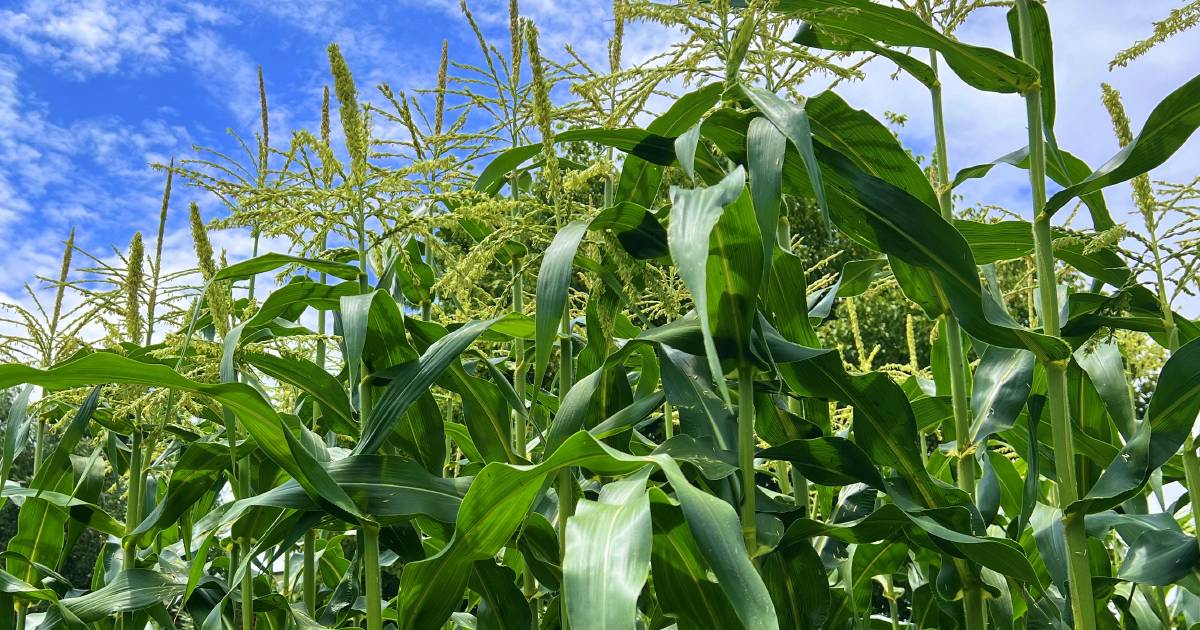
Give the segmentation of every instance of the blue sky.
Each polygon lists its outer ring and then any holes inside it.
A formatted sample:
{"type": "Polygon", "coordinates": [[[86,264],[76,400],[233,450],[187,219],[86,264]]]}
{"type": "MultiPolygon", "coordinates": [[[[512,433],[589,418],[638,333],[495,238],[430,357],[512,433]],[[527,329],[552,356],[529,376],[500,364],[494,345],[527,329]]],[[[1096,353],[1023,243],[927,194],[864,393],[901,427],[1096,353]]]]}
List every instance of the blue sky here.
{"type": "MultiPolygon", "coordinates": [[[[325,46],[333,40],[340,43],[366,98],[382,80],[401,90],[432,85],[442,39],[449,41],[452,58],[472,58],[476,43],[454,0],[363,2],[320,0],[248,0],[240,2],[153,0],[15,0],[0,5],[0,232],[6,245],[0,252],[0,298],[20,299],[20,284],[37,273],[52,274],[68,229],[77,225],[83,248],[102,254],[111,243],[124,248],[134,230],[154,231],[162,180],[149,164],[192,155],[192,144],[231,150],[227,128],[250,137],[257,127],[256,65],[264,65],[276,146],[296,127],[315,128],[322,87],[328,80],[325,46]]],[[[1131,118],[1138,127],[1156,102],[1195,73],[1200,31],[1180,36],[1126,69],[1107,70],[1107,62],[1116,52],[1150,33],[1150,24],[1180,4],[1169,0],[1121,1],[1051,0],[1049,7],[1056,34],[1059,89],[1059,137],[1062,145],[1097,166],[1117,149],[1099,98],[1099,81],[1109,81],[1123,91],[1131,118]]],[[[946,88],[952,165],[956,168],[989,160],[1024,145],[1024,108],[1018,97],[972,93],[951,77],[946,88]]],[[[544,50],[557,55],[568,41],[586,58],[602,60],[609,31],[608,2],[525,0],[521,7],[542,29],[544,50]]],[[[920,153],[927,151],[932,138],[927,94],[906,80],[892,81],[890,66],[878,62],[868,68],[869,80],[838,88],[851,103],[879,115],[888,110],[909,115],[902,139],[920,153]]],[[[167,266],[191,266],[184,204],[196,198],[209,216],[219,211],[217,204],[197,191],[177,186],[167,243],[167,266]]],[[[1022,172],[998,169],[993,177],[962,189],[968,200],[1021,208],[1028,189],[1022,172]]],[[[1002,11],[992,10],[972,19],[958,33],[962,39],[1003,49],[1010,46],[1002,11]]],[[[670,41],[673,35],[651,25],[631,25],[625,46],[627,63],[635,63],[670,41]]],[[[485,30],[506,42],[506,0],[473,0],[472,7],[485,30]]],[[[1194,177],[1200,152],[1195,138],[1155,175],[1176,181],[1194,177]]],[[[245,235],[225,234],[217,239],[234,260],[249,252],[245,235]]],[[[1130,208],[1127,189],[1114,188],[1107,195],[1119,221],[1130,208]]]]}

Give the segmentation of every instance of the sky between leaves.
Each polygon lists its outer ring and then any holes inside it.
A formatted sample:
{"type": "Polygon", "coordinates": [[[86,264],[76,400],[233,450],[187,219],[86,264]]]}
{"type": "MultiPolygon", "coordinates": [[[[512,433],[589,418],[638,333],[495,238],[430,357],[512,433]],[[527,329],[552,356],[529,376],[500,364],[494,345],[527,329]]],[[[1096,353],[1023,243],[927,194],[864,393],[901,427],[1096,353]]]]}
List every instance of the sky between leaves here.
{"type": "MultiPolygon", "coordinates": [[[[236,151],[229,129],[251,139],[258,125],[256,65],[264,65],[274,146],[282,146],[292,129],[317,127],[321,89],[329,80],[325,47],[331,40],[340,43],[366,99],[383,80],[399,90],[433,86],[441,41],[449,41],[451,58],[474,61],[478,49],[455,0],[399,0],[385,3],[332,0],[247,0],[235,2],[189,2],[177,0],[19,0],[0,3],[0,265],[0,299],[24,301],[21,284],[57,270],[62,242],[73,225],[78,228],[77,244],[101,256],[127,244],[134,230],[154,231],[163,177],[149,165],[192,155],[192,144],[236,151]]],[[[1107,69],[1112,55],[1150,33],[1151,24],[1180,3],[1168,0],[1050,0],[1048,5],[1055,36],[1060,144],[1097,167],[1118,149],[1099,97],[1102,80],[1120,88],[1136,132],[1156,102],[1196,73],[1200,29],[1175,38],[1125,68],[1107,69]]],[[[992,160],[1025,144],[1025,109],[1018,96],[975,93],[949,75],[945,92],[952,169],[992,160]]],[[[844,99],[879,116],[891,111],[909,117],[900,137],[918,154],[930,153],[932,133],[927,92],[909,79],[891,80],[894,66],[878,60],[867,68],[868,80],[838,87],[844,99]]],[[[606,60],[610,3],[575,0],[522,0],[522,12],[539,23],[545,52],[556,54],[568,42],[588,60],[606,60]]],[[[179,269],[193,265],[185,204],[195,198],[209,217],[221,212],[216,200],[177,184],[165,247],[165,267],[179,269]]],[[[966,203],[998,204],[1028,215],[1026,174],[1000,167],[985,180],[963,185],[966,203]]],[[[1010,50],[1002,8],[977,12],[957,33],[964,41],[1010,50]]],[[[660,49],[673,35],[654,25],[631,25],[626,28],[625,63],[630,65],[660,49]]],[[[485,31],[499,42],[507,42],[507,1],[473,0],[472,8],[485,31]]],[[[1194,138],[1153,176],[1176,181],[1192,179],[1200,162],[1200,140],[1194,138]]],[[[249,238],[225,232],[214,239],[234,261],[249,255],[249,238]]],[[[1133,219],[1127,187],[1114,187],[1106,195],[1118,221],[1133,219]]],[[[814,80],[810,94],[825,87],[814,80]]]]}

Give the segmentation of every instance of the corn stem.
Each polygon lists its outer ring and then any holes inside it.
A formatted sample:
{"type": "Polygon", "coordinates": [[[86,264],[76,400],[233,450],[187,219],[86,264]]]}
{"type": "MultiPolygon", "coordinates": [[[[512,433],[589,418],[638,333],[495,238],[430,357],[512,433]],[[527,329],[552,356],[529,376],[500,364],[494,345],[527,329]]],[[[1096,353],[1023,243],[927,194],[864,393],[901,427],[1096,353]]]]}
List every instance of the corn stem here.
{"type": "Polygon", "coordinates": [[[365,594],[366,604],[367,630],[382,630],[382,611],[381,568],[379,558],[379,525],[372,523],[367,523],[362,526],[363,533],[362,540],[363,547],[362,554],[365,573],[366,590],[365,594]]]}
{"type": "MultiPolygon", "coordinates": [[[[976,492],[975,465],[973,460],[974,446],[970,433],[971,423],[961,328],[954,314],[943,315],[946,338],[957,455],[956,472],[958,487],[974,499],[976,492]]],[[[935,164],[937,191],[941,215],[948,222],[954,221],[952,191],[949,182],[948,152],[944,121],[943,103],[940,83],[930,88],[935,134],[935,164]]],[[[976,568],[963,563],[969,573],[961,576],[964,589],[963,605],[967,628],[985,628],[988,621],[983,602],[983,591],[976,575],[976,568]]],[[[930,64],[936,78],[938,70],[937,54],[931,51],[930,64]]]]}
{"type": "MultiPolygon", "coordinates": [[[[1096,625],[1086,534],[1082,515],[1064,513],[1078,498],[1073,439],[1069,417],[1066,361],[1043,361],[1047,379],[1047,392],[1052,430],[1059,505],[1064,511],[1063,521],[1068,557],[1068,575],[1074,626],[1081,630],[1093,630],[1096,625]]],[[[1041,316],[1044,335],[1059,335],[1059,308],[1050,219],[1043,211],[1046,201],[1046,167],[1043,134],[1040,86],[1036,86],[1024,94],[1026,103],[1029,146],[1029,168],[1034,217],[1033,229],[1038,287],[1041,299],[1041,316]]],[[[1021,56],[1028,61],[1035,51],[1028,0],[1017,0],[1021,47],[1021,56]]]]}
{"type": "Polygon", "coordinates": [[[738,369],[738,452],[742,481],[741,525],[747,548],[752,554],[757,547],[755,492],[756,488],[754,462],[755,456],[755,419],[753,377],[753,367],[747,363],[743,363],[738,369]]]}

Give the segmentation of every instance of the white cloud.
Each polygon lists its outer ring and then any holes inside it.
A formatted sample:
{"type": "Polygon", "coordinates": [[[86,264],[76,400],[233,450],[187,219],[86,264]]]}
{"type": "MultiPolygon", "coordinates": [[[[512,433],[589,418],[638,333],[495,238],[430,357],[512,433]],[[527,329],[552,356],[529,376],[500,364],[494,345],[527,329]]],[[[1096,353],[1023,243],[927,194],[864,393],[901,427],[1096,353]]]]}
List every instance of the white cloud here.
{"type": "Polygon", "coordinates": [[[56,123],[46,105],[29,95],[21,83],[18,64],[10,57],[0,57],[0,150],[0,231],[10,236],[0,254],[0,268],[25,271],[0,278],[0,290],[9,291],[37,273],[44,273],[55,268],[61,241],[73,225],[80,227],[80,243],[91,248],[105,248],[108,242],[95,239],[102,234],[95,224],[104,224],[104,238],[123,225],[145,226],[157,214],[161,182],[148,165],[180,152],[191,143],[187,129],[153,120],[130,123],[117,118],[87,119],[67,124],[56,123]]]}
{"type": "Polygon", "coordinates": [[[175,40],[188,29],[190,20],[211,21],[217,17],[214,10],[196,3],[186,12],[165,4],[138,2],[111,2],[107,0],[85,0],[70,2],[59,2],[52,0],[27,0],[0,12],[0,38],[31,59],[51,64],[57,70],[78,78],[111,73],[124,69],[155,71],[169,63],[175,40]]]}

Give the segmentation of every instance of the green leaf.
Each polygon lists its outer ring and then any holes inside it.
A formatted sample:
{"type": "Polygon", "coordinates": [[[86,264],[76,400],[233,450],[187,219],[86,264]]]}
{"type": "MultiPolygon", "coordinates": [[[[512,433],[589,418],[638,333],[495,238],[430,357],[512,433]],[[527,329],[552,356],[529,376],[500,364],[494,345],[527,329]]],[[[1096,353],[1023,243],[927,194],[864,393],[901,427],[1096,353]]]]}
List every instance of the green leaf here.
{"type": "Polygon", "coordinates": [[[91,593],[61,600],[48,611],[45,619],[40,627],[49,630],[67,625],[67,619],[72,619],[85,623],[93,623],[117,613],[142,610],[172,599],[183,593],[185,585],[161,573],[143,569],[132,569],[120,573],[115,580],[104,587],[91,593]]]}
{"type": "Polygon", "coordinates": [[[1078,365],[1088,376],[1104,404],[1109,416],[1125,439],[1130,439],[1136,431],[1133,403],[1124,370],[1124,359],[1121,355],[1119,347],[1114,341],[1105,341],[1085,346],[1075,351],[1073,357],[1078,365]]]}
{"type": "Polygon", "coordinates": [[[699,123],[675,138],[674,145],[676,157],[679,163],[681,168],[689,178],[695,178],[695,159],[697,146],[699,138],[699,123]]]}
{"type": "MultiPolygon", "coordinates": [[[[464,423],[473,442],[486,462],[498,461],[508,463],[516,463],[517,459],[511,449],[511,409],[498,385],[468,374],[459,361],[451,361],[448,368],[437,381],[439,385],[460,395],[464,410],[464,423]]],[[[427,350],[431,345],[448,334],[446,330],[438,324],[411,319],[408,326],[419,346],[427,350]]],[[[493,325],[493,330],[499,327],[509,316],[504,316],[493,325]]],[[[401,370],[391,370],[393,375],[401,370]]]]}
{"type": "Polygon", "coordinates": [[[1200,74],[1163,99],[1150,114],[1137,137],[1107,162],[1086,178],[1053,195],[1047,202],[1042,212],[1050,217],[1074,198],[1100,190],[1105,187],[1126,181],[1151,170],[1162,164],[1176,152],[1200,125],[1200,74]]]}
{"type": "MultiPolygon", "coordinates": [[[[1066,342],[1022,328],[983,288],[969,246],[952,225],[944,220],[938,211],[898,186],[864,171],[849,157],[827,147],[818,132],[815,149],[822,166],[822,179],[828,192],[834,223],[848,236],[867,247],[888,254],[892,259],[893,272],[898,274],[901,262],[927,274],[925,292],[936,291],[938,299],[946,302],[967,332],[985,343],[1007,347],[1024,347],[1045,358],[1060,359],[1069,355],[1070,349],[1066,342]]],[[[745,141],[746,118],[723,109],[709,117],[703,132],[725,153],[740,162],[745,141]]],[[[784,158],[784,190],[802,192],[809,188],[808,177],[797,160],[784,158]]]]}
{"type": "Polygon", "coordinates": [[[182,515],[206,493],[216,490],[223,473],[227,472],[232,462],[226,444],[213,442],[193,442],[185,447],[172,468],[165,497],[154,509],[131,533],[141,544],[145,544],[151,535],[176,523],[182,515]]]}
{"type": "Polygon", "coordinates": [[[797,540],[789,544],[782,545],[759,559],[760,570],[774,602],[782,627],[804,630],[822,628],[828,615],[830,606],[830,593],[827,584],[828,578],[820,557],[808,541],[797,540]]]}
{"type": "Polygon", "coordinates": [[[974,382],[971,393],[971,408],[973,415],[970,437],[972,441],[985,441],[991,435],[1011,428],[1025,405],[1032,387],[1035,359],[1029,351],[990,346],[984,352],[974,374],[974,382]]]}
{"type": "Polygon", "coordinates": [[[585,222],[575,221],[560,230],[544,254],[537,281],[535,322],[536,326],[535,349],[534,386],[539,387],[546,372],[560,325],[566,312],[568,291],[576,252],[588,226],[585,222]]]}
{"type": "MultiPolygon", "coordinates": [[[[45,489],[26,488],[16,485],[5,485],[0,493],[4,497],[21,497],[35,500],[31,505],[41,502],[63,509],[73,520],[106,534],[119,537],[124,535],[126,526],[109,515],[99,506],[70,494],[65,494],[45,489]]],[[[58,565],[57,560],[53,564],[58,565]]]]}
{"type": "Polygon", "coordinates": [[[937,280],[940,289],[965,330],[983,342],[1011,348],[1027,348],[1039,356],[1056,359],[1063,358],[1070,350],[1062,341],[1023,328],[988,294],[983,291],[970,249],[961,235],[932,208],[885,182],[857,170],[842,155],[829,151],[819,151],[822,161],[837,173],[838,180],[826,179],[845,199],[844,212],[835,212],[835,220],[841,228],[877,244],[879,249],[909,264],[929,271],[937,280]]]}
{"type": "MultiPolygon", "coordinates": [[[[697,124],[703,115],[717,103],[724,87],[719,82],[710,84],[678,97],[666,111],[647,126],[646,131],[668,137],[676,137],[686,132],[697,124]]],[[[615,193],[615,199],[650,207],[654,202],[662,182],[662,167],[630,154],[624,161],[615,193]]]]}
{"type": "Polygon", "coordinates": [[[361,438],[354,450],[355,454],[368,454],[376,452],[390,435],[412,403],[425,393],[476,338],[500,318],[470,322],[432,343],[417,361],[407,363],[394,373],[392,380],[381,395],[375,400],[370,417],[363,429],[361,438]]]}
{"type": "Polygon", "coordinates": [[[924,506],[946,505],[948,495],[945,489],[938,488],[925,470],[921,457],[915,416],[902,389],[886,375],[873,372],[860,375],[847,374],[837,351],[805,348],[768,335],[772,358],[778,363],[780,375],[795,394],[836,400],[854,407],[854,427],[855,441],[877,465],[892,466],[909,484],[924,506]]]}
{"type": "Polygon", "coordinates": [[[707,268],[710,250],[710,237],[726,207],[736,201],[744,192],[746,175],[740,166],[718,184],[704,189],[691,189],[671,188],[672,211],[668,232],[668,240],[671,256],[680,276],[692,295],[700,321],[709,365],[724,400],[729,404],[730,397],[723,378],[713,332],[709,309],[707,268]]]}
{"type": "Polygon", "coordinates": [[[5,571],[0,570],[0,593],[12,595],[17,595],[19,599],[42,602],[54,602],[58,600],[58,595],[50,588],[37,588],[30,584],[5,571]]]}
{"type": "Polygon", "coordinates": [[[1153,471],[1164,465],[1179,449],[1190,432],[1200,409],[1200,339],[1185,345],[1172,354],[1162,369],[1145,418],[1138,428],[1136,433],[1106,468],[1085,496],[1068,507],[1067,513],[1093,513],[1114,507],[1138,492],[1149,479],[1153,471]]]}
{"type": "Polygon", "coordinates": [[[498,565],[492,560],[481,560],[473,565],[470,587],[481,595],[478,618],[478,629],[516,630],[529,629],[532,620],[530,606],[515,582],[516,576],[512,569],[498,565]]]}
{"type": "Polygon", "coordinates": [[[814,294],[812,298],[821,297],[809,308],[808,317],[817,320],[826,320],[832,312],[835,301],[839,297],[852,297],[860,295],[867,290],[887,261],[883,259],[869,259],[865,260],[850,260],[844,264],[836,281],[821,294],[814,294]]]}
{"type": "MultiPolygon", "coordinates": [[[[324,465],[329,478],[354,500],[356,509],[379,523],[391,524],[408,520],[417,515],[427,516],[438,521],[449,523],[454,521],[471,481],[469,477],[446,479],[431,474],[415,462],[405,457],[392,455],[354,455],[324,465]]],[[[205,534],[232,523],[254,508],[268,507],[307,511],[320,511],[325,509],[316,502],[293,480],[248,498],[222,504],[196,523],[196,532],[205,534]]]]}
{"type": "Polygon", "coordinates": [[[849,578],[849,596],[841,601],[842,605],[848,604],[852,607],[851,611],[833,609],[830,613],[831,619],[838,619],[848,612],[852,617],[859,618],[868,616],[870,611],[870,602],[873,589],[873,580],[874,576],[891,574],[899,570],[907,559],[908,547],[904,542],[880,542],[882,543],[856,545],[851,551],[849,578]]]}
{"type": "Polygon", "coordinates": [[[773,251],[774,259],[763,293],[762,313],[780,333],[786,339],[797,344],[812,347],[820,346],[820,342],[809,318],[809,310],[807,302],[807,286],[805,281],[806,265],[798,256],[777,246],[773,251]]]}
{"type": "Polygon", "coordinates": [[[749,560],[735,510],[727,503],[692,486],[672,459],[663,455],[633,456],[615,451],[582,432],[566,440],[561,447],[540,464],[531,467],[489,464],[475,479],[460,510],[454,537],[438,554],[426,560],[407,565],[401,580],[399,603],[402,628],[440,628],[461,597],[465,584],[463,575],[472,562],[493,556],[518,528],[547,479],[565,467],[580,467],[601,475],[628,475],[649,464],[659,467],[675,491],[693,535],[743,624],[749,629],[778,628],[767,590],[749,560]]]}
{"type": "Polygon", "coordinates": [[[727,597],[718,584],[711,579],[711,569],[680,508],[658,488],[651,488],[651,517],[653,532],[653,541],[651,549],[651,567],[655,594],[665,614],[678,620],[682,627],[701,628],[741,628],[740,623],[727,597]]]}
{"type": "Polygon", "coordinates": [[[563,560],[564,591],[571,627],[586,630],[635,629],[638,597],[649,575],[652,537],[650,505],[645,486],[651,467],[624,480],[610,483],[602,488],[598,501],[583,500],[577,504],[575,514],[567,520],[565,556],[563,560]]]}
{"type": "Polygon", "coordinates": [[[860,169],[901,189],[932,208],[939,208],[939,201],[927,175],[889,129],[864,110],[853,108],[834,92],[825,91],[807,100],[805,110],[809,116],[814,136],[818,141],[847,157],[860,169]]]}
{"type": "Polygon", "coordinates": [[[274,291],[265,298],[258,310],[245,324],[246,329],[252,330],[269,325],[277,318],[293,321],[298,319],[306,306],[321,310],[338,310],[340,303],[340,299],[345,296],[356,295],[361,291],[360,284],[355,281],[347,281],[332,286],[304,279],[299,281],[294,280],[274,291]]]}
{"type": "Polygon", "coordinates": [[[262,352],[243,350],[240,356],[242,360],[260,370],[267,375],[279,381],[290,384],[309,394],[321,406],[322,416],[328,418],[329,426],[344,435],[354,435],[357,431],[356,420],[344,387],[337,379],[311,361],[300,357],[291,357],[285,358],[262,352]]]}
{"type": "MultiPolygon", "coordinates": [[[[781,545],[815,536],[829,536],[851,543],[870,543],[894,539],[898,532],[913,528],[940,541],[932,548],[939,550],[954,549],[957,555],[1039,588],[1035,571],[1020,546],[1008,539],[969,535],[957,530],[969,528],[969,512],[963,507],[940,508],[907,512],[894,504],[884,504],[867,516],[849,521],[830,523],[803,518],[796,520],[790,525],[781,541],[781,545]],[[944,525],[944,521],[955,523],[955,528],[944,525]]],[[[911,539],[920,542],[919,536],[911,539]]]]}
{"type": "MultiPolygon", "coordinates": [[[[639,129],[613,129],[598,128],[570,130],[555,134],[554,139],[556,143],[577,141],[594,143],[623,151],[653,164],[664,166],[672,164],[675,160],[674,137],[639,129]]],[[[475,190],[494,195],[505,182],[513,170],[539,154],[543,148],[541,143],[513,147],[494,157],[480,174],[474,186],[475,190]]]]}
{"type": "Polygon", "coordinates": [[[359,404],[358,397],[359,385],[363,377],[363,369],[373,372],[408,363],[418,357],[408,342],[405,333],[403,313],[391,295],[381,289],[367,293],[341,297],[340,306],[346,367],[349,374],[349,384],[356,409],[359,404]]]}
{"type": "Polygon", "coordinates": [[[589,224],[589,230],[607,230],[612,231],[625,250],[633,257],[639,259],[655,259],[668,255],[667,233],[652,212],[639,204],[624,200],[601,211],[589,224]]]}
{"type": "MultiPolygon", "coordinates": [[[[28,413],[29,409],[29,398],[33,390],[33,386],[26,386],[10,401],[5,422],[5,432],[3,450],[0,460],[0,486],[7,482],[14,461],[26,449],[31,423],[31,418],[28,413]]],[[[0,500],[0,508],[4,507],[4,501],[0,500]]]]}
{"type": "Polygon", "coordinates": [[[344,495],[323,496],[317,489],[317,479],[324,474],[323,469],[308,470],[297,463],[284,435],[286,430],[280,417],[254,388],[240,383],[205,384],[183,377],[167,366],[144,363],[110,353],[94,353],[46,370],[17,365],[0,365],[0,387],[7,387],[24,382],[33,383],[49,389],[58,389],[110,383],[133,384],[154,387],[169,387],[209,397],[223,405],[234,414],[262,451],[275,463],[297,480],[312,498],[336,504],[349,505],[349,498],[344,495]]]}
{"type": "MultiPolygon", "coordinates": [[[[57,568],[61,553],[66,544],[65,528],[68,518],[67,513],[48,499],[28,497],[18,512],[16,532],[7,543],[6,551],[12,552],[7,561],[7,570],[27,582],[35,582],[39,566],[57,568]]],[[[99,403],[101,387],[95,387],[81,405],[61,435],[57,447],[40,465],[29,485],[29,489],[52,492],[61,497],[73,495],[73,477],[69,456],[81,440],[99,403]]],[[[7,370],[32,369],[16,365],[0,365],[0,381],[7,370]]],[[[23,381],[16,381],[3,387],[7,387],[23,381]]]]}
{"type": "Polygon", "coordinates": [[[913,12],[864,0],[781,0],[775,7],[778,11],[801,17],[826,29],[835,37],[845,32],[850,42],[864,38],[900,48],[917,47],[933,49],[941,53],[950,67],[964,82],[980,90],[1005,93],[1022,93],[1034,85],[1039,77],[1035,69],[999,51],[965,44],[952,39],[935,30],[913,12]]]}
{"type": "Polygon", "coordinates": [[[704,359],[667,347],[661,347],[659,351],[664,391],[668,401],[679,413],[679,422],[683,433],[699,438],[710,438],[718,449],[732,451],[735,441],[736,424],[732,412],[723,402],[713,386],[713,378],[704,359]]]}
{"type": "MultiPolygon", "coordinates": [[[[827,226],[829,221],[829,206],[813,146],[813,136],[805,106],[790,103],[771,92],[749,85],[742,85],[743,90],[756,107],[794,146],[804,162],[810,185],[827,226]]],[[[769,256],[770,249],[768,243],[774,243],[774,222],[762,226],[761,221],[764,215],[760,215],[760,227],[766,234],[764,238],[764,255],[769,256]]],[[[752,158],[762,140],[755,138],[753,120],[748,134],[747,149],[752,158]]],[[[770,153],[772,163],[782,168],[782,155],[777,156],[770,153]]]]}
{"type": "Polygon", "coordinates": [[[1118,573],[1119,578],[1133,582],[1155,586],[1167,586],[1177,582],[1191,573],[1200,563],[1200,550],[1195,537],[1186,535],[1172,516],[1168,513],[1144,514],[1119,514],[1115,512],[1104,512],[1087,516],[1085,522],[1089,537],[1102,538],[1110,530],[1116,530],[1128,548],[1118,573]]]}
{"type": "Polygon", "coordinates": [[[346,280],[355,280],[360,272],[358,267],[347,263],[317,259],[299,257],[272,252],[230,265],[218,271],[210,282],[235,281],[250,278],[260,273],[271,271],[289,265],[302,266],[314,272],[325,273],[346,280]]]}
{"type": "Polygon", "coordinates": [[[706,262],[707,298],[706,309],[711,323],[714,342],[721,358],[735,359],[739,365],[753,364],[755,358],[750,348],[750,340],[757,313],[757,304],[767,258],[763,250],[763,241],[748,191],[744,187],[737,200],[726,208],[712,231],[709,241],[709,255],[706,262]]]}
{"type": "MultiPolygon", "coordinates": [[[[1058,159],[1047,161],[1046,171],[1050,179],[1062,186],[1067,187],[1088,177],[1092,170],[1083,160],[1068,152],[1057,149],[1058,159]]],[[[1027,146],[1002,156],[991,162],[963,168],[955,176],[951,186],[955,188],[965,181],[985,177],[996,165],[1005,164],[1028,170],[1029,160],[1029,151],[1027,146]]],[[[1094,191],[1080,196],[1089,209],[1093,225],[1096,230],[1105,230],[1115,226],[1101,191],[1094,191]]],[[[1047,153],[1053,156],[1055,148],[1047,142],[1047,153]]]]}
{"type": "Polygon", "coordinates": [[[787,140],[777,127],[765,118],[757,118],[751,121],[747,134],[747,163],[751,196],[762,241],[762,247],[764,282],[769,278],[771,263],[775,255],[780,206],[782,198],[782,168],[787,140]]]}
{"type": "Polygon", "coordinates": [[[756,456],[760,458],[790,461],[809,481],[823,485],[838,486],[862,483],[881,491],[886,490],[882,477],[865,452],[851,441],[838,437],[822,437],[810,439],[793,440],[780,445],[760,450],[756,456]]]}
{"type": "Polygon", "coordinates": [[[621,433],[632,428],[637,424],[649,417],[652,412],[660,407],[666,399],[665,395],[662,391],[643,396],[636,397],[634,402],[624,407],[595,426],[588,432],[599,439],[604,439],[621,433]]]}
{"type": "Polygon", "coordinates": [[[901,52],[877,44],[867,39],[855,36],[852,32],[835,30],[833,35],[824,33],[809,22],[803,22],[792,41],[805,46],[829,50],[849,52],[868,52],[885,57],[895,63],[926,87],[933,88],[939,86],[939,80],[929,65],[901,52]]]}

